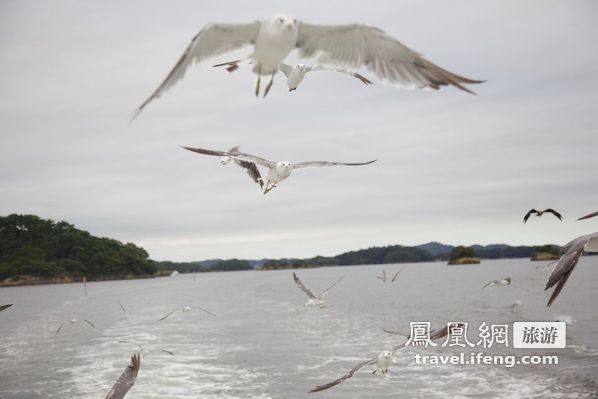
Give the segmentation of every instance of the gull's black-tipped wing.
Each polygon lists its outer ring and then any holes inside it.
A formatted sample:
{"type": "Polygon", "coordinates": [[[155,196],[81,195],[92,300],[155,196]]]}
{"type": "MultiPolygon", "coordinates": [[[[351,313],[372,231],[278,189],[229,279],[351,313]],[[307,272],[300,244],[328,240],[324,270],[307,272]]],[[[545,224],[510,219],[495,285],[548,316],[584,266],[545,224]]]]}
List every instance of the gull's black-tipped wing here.
{"type": "Polygon", "coordinates": [[[392,277],[391,282],[394,282],[399,275],[404,269],[404,268],[396,272],[394,276],[392,277]]]}
{"type": "Polygon", "coordinates": [[[247,173],[254,182],[259,184],[261,189],[262,187],[263,189],[263,179],[262,181],[261,175],[255,163],[250,161],[242,160],[235,159],[235,162],[241,167],[245,169],[247,173]]]}
{"type": "Polygon", "coordinates": [[[551,213],[555,216],[560,220],[562,221],[562,215],[558,212],[551,208],[549,208],[544,211],[545,212],[551,213]]]}
{"type": "Polygon", "coordinates": [[[58,335],[61,330],[65,324],[66,322],[65,320],[58,328],[56,331],[55,335],[58,335]]]}
{"type": "Polygon", "coordinates": [[[96,328],[96,327],[93,323],[86,319],[83,319],[87,324],[94,328],[96,328]]]}
{"type": "Polygon", "coordinates": [[[546,290],[556,285],[556,287],[550,297],[546,307],[549,307],[554,302],[560,293],[573,270],[577,264],[587,245],[592,241],[598,239],[598,233],[589,234],[581,236],[573,240],[560,249],[562,255],[557,264],[551,273],[545,287],[546,290]]]}
{"type": "Polygon", "coordinates": [[[206,313],[214,317],[218,317],[213,313],[211,312],[206,309],[199,307],[197,307],[197,308],[206,313]]]}
{"type": "Polygon", "coordinates": [[[346,163],[342,162],[324,161],[312,161],[297,163],[292,165],[292,169],[297,169],[313,167],[341,166],[358,166],[367,165],[377,161],[375,160],[359,163],[346,163]]]}
{"type": "Polygon", "coordinates": [[[190,151],[206,155],[226,157],[230,157],[237,160],[242,161],[242,160],[252,162],[263,166],[269,168],[273,168],[275,165],[275,163],[266,159],[250,154],[239,152],[237,146],[228,151],[220,151],[212,150],[196,147],[191,147],[183,146],[181,147],[190,151]]]}
{"type": "Polygon", "coordinates": [[[533,209],[532,209],[531,210],[527,212],[523,219],[523,222],[526,223],[529,218],[532,214],[537,214],[538,212],[537,210],[533,209]]]}
{"type": "Polygon", "coordinates": [[[374,364],[377,360],[377,356],[374,358],[360,362],[344,375],[341,377],[331,382],[317,386],[313,389],[308,392],[311,393],[322,391],[328,389],[337,385],[350,378],[358,371],[362,368],[368,365],[374,364]]]}
{"type": "Polygon", "coordinates": [[[12,304],[7,304],[5,305],[0,305],[0,311],[2,311],[14,305],[12,304]]]}
{"type": "Polygon", "coordinates": [[[363,66],[382,80],[397,86],[409,88],[429,88],[436,89],[446,85],[451,85],[470,93],[475,94],[463,84],[483,83],[483,81],[470,79],[453,73],[434,64],[378,28],[361,24],[329,25],[314,25],[301,22],[299,26],[299,33],[297,43],[300,58],[317,57],[317,62],[327,66],[343,68],[356,73],[363,66]]]}
{"type": "Polygon", "coordinates": [[[598,212],[593,212],[589,214],[588,214],[577,219],[579,222],[579,220],[583,220],[588,219],[593,217],[598,216],[598,212]]]}
{"type": "Polygon", "coordinates": [[[120,375],[117,379],[105,398],[106,399],[122,399],[134,385],[140,368],[140,354],[134,354],[131,358],[131,362],[120,375]]]}
{"type": "Polygon", "coordinates": [[[317,299],[313,292],[306,287],[296,274],[296,273],[293,272],[293,277],[294,281],[298,288],[299,288],[311,299],[317,299]]]}
{"type": "Polygon", "coordinates": [[[320,299],[323,299],[324,297],[331,288],[332,288],[338,283],[342,280],[343,280],[345,276],[343,276],[336,281],[330,286],[323,291],[320,295],[320,299]]]}
{"type": "Polygon", "coordinates": [[[158,320],[158,322],[162,321],[168,317],[176,311],[180,309],[175,309],[173,310],[158,320]]]}

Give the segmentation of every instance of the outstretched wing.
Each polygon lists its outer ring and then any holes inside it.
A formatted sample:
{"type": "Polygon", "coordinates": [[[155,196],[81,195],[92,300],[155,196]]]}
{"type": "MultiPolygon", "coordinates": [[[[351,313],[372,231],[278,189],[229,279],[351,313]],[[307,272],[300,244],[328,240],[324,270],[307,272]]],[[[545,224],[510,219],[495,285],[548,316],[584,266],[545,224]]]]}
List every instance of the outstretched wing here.
{"type": "Polygon", "coordinates": [[[537,215],[538,211],[534,209],[530,209],[532,210],[528,211],[526,215],[524,216],[523,221],[525,224],[527,221],[531,215],[531,214],[536,213],[537,215]]]}
{"type": "Polygon", "coordinates": [[[396,273],[391,280],[391,282],[394,282],[398,276],[404,269],[404,268],[400,270],[396,272],[396,273]]]}
{"type": "Polygon", "coordinates": [[[544,211],[547,212],[551,213],[557,217],[558,219],[562,221],[562,215],[558,212],[551,208],[549,208],[544,211]]]}
{"type": "Polygon", "coordinates": [[[294,272],[293,273],[293,277],[294,281],[298,288],[300,288],[309,298],[313,299],[317,299],[315,295],[313,294],[311,290],[308,289],[294,272]]]}
{"type": "Polygon", "coordinates": [[[7,304],[5,305],[0,305],[0,311],[2,311],[14,305],[12,304],[7,304]]]}
{"type": "Polygon", "coordinates": [[[294,68],[290,65],[283,63],[282,62],[279,66],[279,70],[288,78],[291,73],[293,69],[294,68]]]}
{"type": "Polygon", "coordinates": [[[595,212],[591,213],[587,215],[581,217],[576,220],[579,220],[577,221],[582,220],[590,218],[597,216],[598,216],[598,212],[595,212]]]}
{"type": "Polygon", "coordinates": [[[375,160],[359,163],[345,163],[341,162],[323,161],[313,161],[297,163],[292,165],[292,169],[297,169],[313,167],[339,166],[360,166],[370,164],[377,161],[375,160]]]}
{"type": "Polygon", "coordinates": [[[159,97],[184,77],[189,67],[194,64],[204,61],[209,58],[231,51],[241,48],[242,46],[254,43],[262,22],[257,21],[247,24],[225,24],[213,23],[206,26],[195,36],[175,65],[164,80],[158,87],[139,107],[136,111],[132,119],[133,120],[150,102],[159,97]]]}
{"type": "Polygon", "coordinates": [[[341,278],[336,281],[330,286],[323,291],[320,295],[320,299],[323,299],[324,297],[330,289],[334,287],[334,286],[342,280],[343,280],[345,276],[342,276],[341,278]]]}
{"type": "Polygon", "coordinates": [[[197,308],[210,315],[214,317],[218,317],[216,315],[209,311],[203,308],[199,307],[197,307],[197,308]]]}
{"type": "Polygon", "coordinates": [[[496,285],[498,281],[496,280],[492,280],[494,281],[491,281],[484,285],[482,288],[485,288],[491,286],[496,285]]]}
{"type": "Polygon", "coordinates": [[[593,235],[585,235],[577,238],[569,243],[561,249],[561,252],[565,251],[552,271],[546,284],[545,291],[558,283],[547,303],[547,307],[551,306],[551,305],[558,296],[583,253],[586,246],[589,242],[593,235]]]}
{"type": "Polygon", "coordinates": [[[83,319],[86,323],[90,325],[91,327],[96,328],[96,327],[93,323],[86,319],[83,319]]]}
{"type": "Polygon", "coordinates": [[[261,177],[261,175],[257,166],[254,162],[252,162],[244,160],[234,159],[235,162],[241,167],[246,170],[247,173],[254,182],[259,184],[261,189],[262,187],[263,189],[263,181],[261,177]]]}
{"type": "Polygon", "coordinates": [[[117,379],[113,385],[105,398],[106,399],[120,399],[124,398],[127,393],[133,386],[137,377],[140,367],[140,354],[134,354],[131,358],[131,364],[127,366],[117,379]]]}
{"type": "Polygon", "coordinates": [[[162,321],[168,317],[176,311],[180,309],[175,309],[173,310],[158,320],[158,322],[162,321]]]}
{"type": "Polygon", "coordinates": [[[123,313],[126,313],[126,311],[124,307],[120,301],[117,301],[123,313]]]}
{"type": "Polygon", "coordinates": [[[378,358],[374,356],[374,358],[360,362],[344,375],[341,377],[331,382],[321,385],[316,386],[316,387],[308,392],[311,393],[320,391],[328,389],[337,385],[350,378],[358,371],[362,368],[368,365],[374,364],[378,358]]]}
{"type": "Polygon", "coordinates": [[[56,331],[55,335],[58,335],[62,328],[66,322],[66,321],[64,322],[60,325],[56,331]]]}
{"type": "MultiPolygon", "coordinates": [[[[362,75],[354,71],[344,68],[334,67],[318,64],[320,65],[315,65],[307,67],[307,72],[315,71],[319,71],[323,70],[336,72],[345,74],[356,78],[366,85],[372,85],[373,83],[362,75]]],[[[288,77],[287,73],[284,74],[288,77]]]]}
{"type": "Polygon", "coordinates": [[[378,28],[360,24],[353,24],[329,26],[300,23],[297,45],[300,51],[299,56],[304,58],[316,56],[319,63],[329,66],[344,68],[356,73],[361,67],[365,67],[381,79],[395,85],[408,88],[430,88],[437,89],[445,85],[452,85],[471,94],[475,94],[463,85],[484,82],[467,78],[448,71],[430,62],[378,28]]]}
{"type": "Polygon", "coordinates": [[[242,160],[256,163],[268,168],[271,168],[275,166],[275,163],[273,162],[257,156],[245,153],[238,152],[238,147],[234,147],[228,151],[223,151],[211,150],[197,147],[193,147],[181,146],[181,147],[190,151],[206,155],[218,156],[223,157],[230,157],[234,159],[242,161],[242,160]]]}

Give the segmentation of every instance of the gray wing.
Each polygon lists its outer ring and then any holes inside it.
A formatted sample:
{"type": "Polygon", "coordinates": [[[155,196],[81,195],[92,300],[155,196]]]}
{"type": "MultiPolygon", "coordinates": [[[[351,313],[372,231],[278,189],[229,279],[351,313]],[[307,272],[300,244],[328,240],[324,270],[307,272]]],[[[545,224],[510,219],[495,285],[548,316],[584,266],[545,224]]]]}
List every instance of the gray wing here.
{"type": "Polygon", "coordinates": [[[391,280],[391,282],[394,282],[399,275],[404,269],[404,268],[400,270],[393,276],[393,278],[391,280]]]}
{"type": "Polygon", "coordinates": [[[210,315],[214,317],[218,317],[216,315],[209,311],[203,308],[199,307],[197,307],[197,308],[210,315]]]}
{"type": "Polygon", "coordinates": [[[96,328],[96,327],[93,323],[86,319],[83,319],[86,323],[90,325],[91,327],[96,328]]]}
{"type": "Polygon", "coordinates": [[[300,51],[299,56],[305,58],[317,56],[318,62],[330,66],[344,68],[354,72],[364,66],[381,79],[395,85],[408,88],[430,88],[437,89],[445,85],[451,85],[473,94],[464,84],[482,83],[483,81],[466,78],[448,71],[430,62],[378,28],[360,24],[353,24],[329,26],[300,23],[297,45],[300,51]]]}
{"type": "Polygon", "coordinates": [[[498,280],[494,280],[487,283],[487,284],[482,287],[483,288],[490,287],[488,286],[496,285],[498,282],[498,280]]]}
{"type": "Polygon", "coordinates": [[[341,377],[331,382],[317,386],[313,389],[308,392],[310,393],[317,392],[328,389],[337,385],[350,378],[359,370],[364,367],[375,363],[378,357],[374,357],[374,358],[360,362],[344,375],[341,377]]]}
{"type": "MultiPolygon", "coordinates": [[[[372,85],[373,83],[362,75],[352,70],[344,68],[334,67],[323,65],[315,65],[307,67],[307,72],[318,71],[323,70],[341,73],[354,77],[358,79],[366,85],[372,85]]],[[[288,77],[287,73],[284,74],[288,77]]]]}
{"type": "Polygon", "coordinates": [[[330,286],[323,291],[320,295],[320,299],[323,299],[324,297],[330,289],[334,287],[334,286],[342,280],[343,280],[345,276],[342,276],[341,278],[336,281],[330,286]]]}
{"type": "Polygon", "coordinates": [[[562,215],[558,212],[551,208],[549,208],[544,211],[545,212],[551,213],[555,216],[560,220],[562,221],[562,215]]]}
{"type": "Polygon", "coordinates": [[[59,327],[56,332],[55,335],[58,335],[62,328],[66,322],[65,320],[59,327]]]}
{"type": "Polygon", "coordinates": [[[126,313],[126,311],[124,307],[120,301],[117,301],[123,313],[126,313]]]}
{"type": "Polygon", "coordinates": [[[190,151],[206,155],[218,156],[223,157],[230,157],[237,160],[241,160],[253,162],[261,165],[268,168],[273,168],[275,165],[275,163],[271,161],[265,159],[254,155],[239,152],[238,150],[239,146],[235,147],[228,151],[223,151],[211,150],[197,147],[193,147],[181,146],[183,148],[190,151]]]}
{"type": "Polygon", "coordinates": [[[302,282],[296,274],[296,273],[293,272],[293,277],[294,281],[298,288],[300,288],[309,298],[313,299],[317,299],[315,295],[312,292],[312,291],[307,288],[302,282]]]}
{"type": "Polygon", "coordinates": [[[140,367],[140,354],[134,354],[131,359],[131,364],[127,366],[117,379],[116,381],[105,398],[106,399],[120,399],[124,398],[127,393],[133,386],[137,377],[140,367]]]}
{"type": "Polygon", "coordinates": [[[577,221],[586,219],[591,218],[597,216],[598,216],[598,211],[596,212],[594,212],[581,217],[576,220],[579,220],[577,221]]]}
{"type": "Polygon", "coordinates": [[[12,304],[7,304],[5,305],[0,305],[0,311],[2,311],[14,305],[12,304]]]}
{"type": "Polygon", "coordinates": [[[547,303],[547,307],[551,306],[561,292],[571,273],[575,267],[583,253],[585,248],[590,241],[598,235],[597,233],[588,235],[580,236],[569,243],[560,250],[564,253],[551,273],[545,287],[546,290],[556,285],[556,286],[547,303]]]}
{"type": "Polygon", "coordinates": [[[292,71],[293,67],[287,64],[283,63],[282,62],[279,66],[279,70],[288,78],[288,77],[292,71]]]}
{"type": "Polygon", "coordinates": [[[345,163],[341,162],[323,161],[313,161],[297,163],[292,165],[292,169],[297,169],[313,167],[341,166],[360,166],[370,164],[377,161],[375,160],[359,163],[345,163]]]}
{"type": "Polygon", "coordinates": [[[158,320],[158,322],[162,321],[168,317],[176,311],[180,309],[175,309],[173,310],[158,320]]]}
{"type": "Polygon", "coordinates": [[[238,49],[246,45],[253,44],[257,36],[261,23],[262,22],[257,21],[247,24],[225,24],[213,23],[206,26],[195,36],[175,65],[164,80],[158,87],[139,107],[134,114],[132,119],[134,119],[150,102],[159,97],[184,77],[187,71],[190,66],[210,58],[216,56],[238,49]]]}

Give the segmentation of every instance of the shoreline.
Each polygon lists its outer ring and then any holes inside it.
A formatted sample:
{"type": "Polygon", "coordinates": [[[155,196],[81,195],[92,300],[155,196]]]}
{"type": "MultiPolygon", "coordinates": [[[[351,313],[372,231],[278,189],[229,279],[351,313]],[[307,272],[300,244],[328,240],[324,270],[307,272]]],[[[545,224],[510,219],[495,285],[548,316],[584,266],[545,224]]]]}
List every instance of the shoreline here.
{"type": "MultiPolygon", "coordinates": [[[[44,277],[23,275],[23,276],[13,277],[0,281],[0,288],[9,287],[40,285],[60,284],[79,283],[85,282],[81,278],[68,275],[64,275],[52,277],[44,277]]],[[[124,280],[144,279],[170,276],[170,272],[165,273],[163,272],[159,272],[152,275],[139,275],[109,276],[104,276],[87,280],[87,282],[124,280]]]]}

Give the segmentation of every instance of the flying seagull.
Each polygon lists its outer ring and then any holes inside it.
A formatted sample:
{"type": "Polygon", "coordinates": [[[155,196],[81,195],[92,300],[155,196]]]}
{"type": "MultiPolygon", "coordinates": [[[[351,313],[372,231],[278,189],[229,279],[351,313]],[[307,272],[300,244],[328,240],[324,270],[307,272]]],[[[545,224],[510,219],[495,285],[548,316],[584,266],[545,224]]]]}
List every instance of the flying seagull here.
{"type": "MultiPolygon", "coordinates": [[[[158,322],[162,321],[177,311],[181,311],[185,313],[191,311],[191,307],[189,306],[185,306],[182,308],[178,308],[171,311],[167,314],[158,320],[158,322]]],[[[197,308],[210,315],[214,317],[216,317],[216,315],[209,311],[200,307],[197,307],[197,308]]]]}
{"type": "Polygon", "coordinates": [[[298,288],[302,290],[310,299],[303,306],[318,306],[325,309],[326,305],[323,299],[327,292],[344,278],[343,276],[332,284],[332,285],[326,288],[317,298],[310,289],[308,289],[293,271],[293,277],[294,281],[298,288]]]}
{"type": "Polygon", "coordinates": [[[381,279],[384,284],[386,281],[386,272],[383,268],[382,273],[382,275],[381,276],[377,276],[377,279],[381,279]]]}
{"type": "Polygon", "coordinates": [[[126,313],[126,310],[120,301],[117,301],[120,307],[122,312],[125,313],[126,313]]]}
{"type": "Polygon", "coordinates": [[[563,288],[584,251],[591,252],[598,252],[598,232],[581,236],[574,239],[560,249],[561,257],[549,277],[545,289],[546,290],[556,285],[556,286],[549,299],[546,307],[550,307],[563,288]]]}
{"type": "Polygon", "coordinates": [[[14,305],[12,304],[7,304],[5,305],[0,305],[0,311],[2,311],[14,305]]]}
{"type": "Polygon", "coordinates": [[[550,208],[542,210],[531,209],[524,217],[522,222],[526,223],[529,218],[532,214],[534,214],[538,217],[542,216],[545,212],[551,213],[555,216],[560,220],[562,221],[562,215],[556,211],[550,208]]]}
{"type": "MultiPolygon", "coordinates": [[[[80,320],[74,318],[63,322],[59,327],[56,332],[55,335],[58,335],[61,330],[66,323],[69,322],[72,324],[74,324],[80,321],[80,320]]],[[[81,319],[89,325],[94,328],[96,328],[96,327],[93,323],[86,319],[81,319]]]]}
{"type": "Polygon", "coordinates": [[[494,280],[489,282],[481,288],[483,288],[497,286],[497,287],[501,287],[510,285],[512,280],[511,277],[507,277],[499,280],[494,280]]]}
{"type": "Polygon", "coordinates": [[[598,212],[594,212],[589,214],[588,214],[577,219],[578,221],[581,220],[588,219],[593,217],[598,216],[598,212]]]}
{"type": "MultiPolygon", "coordinates": [[[[319,64],[309,66],[301,63],[294,66],[283,63],[281,63],[279,69],[287,78],[287,86],[290,92],[296,90],[299,84],[304,80],[305,76],[308,72],[325,70],[342,73],[356,78],[366,85],[374,84],[362,75],[356,72],[343,68],[337,68],[319,64]]],[[[236,61],[221,63],[213,66],[216,67],[227,66],[227,71],[232,72],[238,69],[238,65],[242,60],[236,60],[236,61]]],[[[266,96],[267,92],[263,94],[266,96]]]]}
{"type": "MultiPolygon", "coordinates": [[[[120,340],[117,342],[124,343],[128,343],[136,346],[143,352],[149,352],[149,350],[145,350],[145,348],[141,345],[133,341],[127,340],[120,340]]],[[[159,350],[168,354],[173,355],[174,355],[174,352],[160,348],[159,349],[159,350]]]]}
{"type": "Polygon", "coordinates": [[[117,379],[113,385],[105,398],[106,399],[122,399],[134,385],[140,368],[140,354],[134,354],[131,358],[131,362],[124,370],[117,379]]]}
{"type": "Polygon", "coordinates": [[[317,25],[301,22],[292,16],[284,15],[277,15],[264,20],[241,24],[210,23],[203,28],[193,38],[170,72],[158,87],[137,109],[133,119],[152,101],[165,93],[185,76],[190,66],[241,48],[247,46],[253,46],[253,50],[247,58],[253,66],[253,71],[256,75],[255,94],[259,95],[262,76],[269,77],[264,93],[269,91],[282,62],[294,49],[298,49],[300,58],[308,58],[317,57],[317,63],[334,68],[342,68],[354,72],[364,67],[383,81],[402,87],[411,88],[427,88],[438,89],[442,86],[451,85],[472,94],[474,93],[463,85],[484,82],[457,75],[436,65],[387,34],[378,28],[361,24],[329,25],[317,25]]]}
{"type": "MultiPolygon", "coordinates": [[[[333,387],[352,377],[353,375],[363,367],[371,365],[375,367],[372,373],[373,374],[379,371],[383,374],[388,374],[388,369],[392,364],[394,360],[393,354],[406,346],[408,340],[388,351],[384,351],[375,357],[361,362],[356,365],[348,372],[341,377],[331,382],[317,386],[308,393],[310,393],[322,391],[333,387]]],[[[449,332],[449,326],[445,324],[445,327],[430,332],[429,337],[432,341],[440,339],[446,336],[449,332]]],[[[463,328],[463,323],[452,323],[450,328],[463,328]]],[[[404,335],[409,338],[409,334],[404,335]]],[[[402,335],[404,334],[398,333],[396,333],[402,335]]]]}
{"type": "Polygon", "coordinates": [[[234,159],[242,167],[246,169],[253,181],[258,183],[262,189],[263,193],[266,194],[280,182],[288,178],[293,170],[312,167],[337,166],[341,165],[346,166],[357,166],[366,165],[375,162],[375,160],[359,163],[349,163],[326,161],[314,161],[295,163],[284,161],[273,162],[254,155],[239,152],[239,147],[234,147],[228,151],[218,151],[199,148],[187,147],[183,146],[184,149],[201,154],[221,157],[221,163],[227,163],[226,158],[234,159]],[[268,173],[265,178],[260,175],[257,165],[260,165],[268,169],[268,173]]]}

